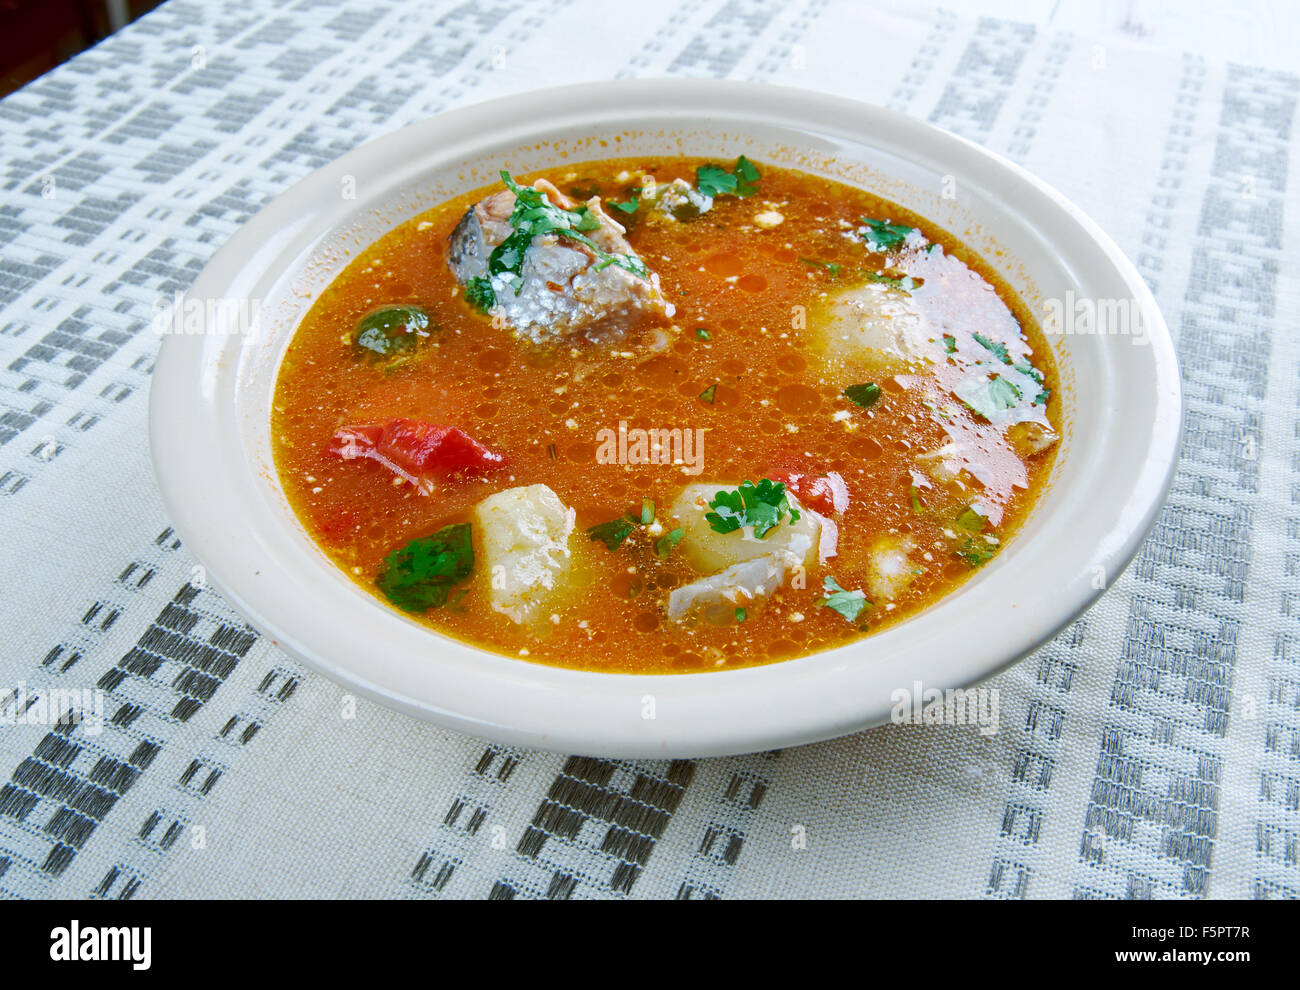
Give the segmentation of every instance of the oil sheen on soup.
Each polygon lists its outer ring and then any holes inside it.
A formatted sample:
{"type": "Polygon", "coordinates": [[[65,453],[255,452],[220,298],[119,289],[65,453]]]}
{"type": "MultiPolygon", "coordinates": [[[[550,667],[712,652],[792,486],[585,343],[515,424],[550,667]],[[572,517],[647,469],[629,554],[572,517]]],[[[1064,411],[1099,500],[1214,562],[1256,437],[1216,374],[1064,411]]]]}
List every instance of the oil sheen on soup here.
{"type": "Polygon", "coordinates": [[[281,365],[271,419],[276,464],[293,509],[322,551],[378,600],[447,636],[502,654],[576,668],[621,672],[696,672],[767,663],[843,645],[928,607],[996,556],[1029,511],[1051,467],[1060,428],[1052,355],[1022,304],[978,257],[928,221],[857,188],[742,158],[722,163],[675,157],[606,160],[514,177],[427,211],[374,242],[319,296],[295,334],[281,365]]]}

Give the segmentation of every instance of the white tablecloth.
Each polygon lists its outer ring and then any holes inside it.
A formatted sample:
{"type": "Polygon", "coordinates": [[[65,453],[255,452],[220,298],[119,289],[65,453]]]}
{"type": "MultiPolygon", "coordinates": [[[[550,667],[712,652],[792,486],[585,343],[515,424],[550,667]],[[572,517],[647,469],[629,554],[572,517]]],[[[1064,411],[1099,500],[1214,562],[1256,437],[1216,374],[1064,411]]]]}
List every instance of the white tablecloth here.
{"type": "Polygon", "coordinates": [[[595,0],[201,2],[176,0],[0,103],[0,701],[0,855],[0,894],[21,897],[304,896],[615,897],[878,895],[1006,897],[1295,897],[1300,890],[1300,385],[1297,343],[1296,75],[1052,27],[826,0],[700,0],[617,6],[595,0]],[[147,327],[156,300],[186,287],[211,254],[252,213],[293,182],[363,141],[448,108],[546,85],[638,75],[717,76],[805,86],[886,104],[990,146],[1062,189],[1116,237],[1154,289],[1177,339],[1188,404],[1182,464],[1169,505],[1135,564],[1091,613],[999,679],[1002,731],[988,738],[970,727],[891,727],[781,753],[692,761],[607,761],[516,750],[441,731],[362,701],[353,716],[343,690],[283,655],[202,582],[161,511],[146,450],[147,389],[158,338],[147,327]],[[41,724],[40,709],[57,691],[103,691],[103,730],[41,724]]]}

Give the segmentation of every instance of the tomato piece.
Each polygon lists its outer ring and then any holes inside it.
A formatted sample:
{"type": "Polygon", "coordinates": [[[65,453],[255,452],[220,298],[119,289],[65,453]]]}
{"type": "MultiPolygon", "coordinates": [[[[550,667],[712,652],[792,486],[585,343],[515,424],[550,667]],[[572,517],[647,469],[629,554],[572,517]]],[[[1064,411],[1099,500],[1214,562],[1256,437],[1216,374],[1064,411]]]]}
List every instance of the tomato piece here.
{"type": "Polygon", "coordinates": [[[486,473],[503,465],[506,459],[456,427],[446,427],[406,418],[392,418],[378,424],[359,424],[340,428],[333,436],[327,452],[344,460],[363,459],[375,460],[426,493],[431,490],[430,478],[486,473]]]}
{"type": "Polygon", "coordinates": [[[795,471],[781,471],[772,475],[772,480],[782,482],[803,506],[824,516],[829,516],[837,512],[842,512],[847,508],[848,498],[847,488],[839,475],[831,471],[826,476],[815,476],[795,471]]]}

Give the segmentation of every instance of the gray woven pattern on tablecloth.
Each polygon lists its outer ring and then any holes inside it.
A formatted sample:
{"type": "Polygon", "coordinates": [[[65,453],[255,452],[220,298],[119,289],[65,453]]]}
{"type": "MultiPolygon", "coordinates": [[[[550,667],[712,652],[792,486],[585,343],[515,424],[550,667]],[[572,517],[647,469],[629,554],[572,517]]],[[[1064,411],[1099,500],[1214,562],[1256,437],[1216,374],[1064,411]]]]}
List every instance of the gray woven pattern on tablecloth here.
{"type": "Polygon", "coordinates": [[[1300,400],[1294,75],[1124,47],[992,19],[890,15],[832,0],[700,0],[637,5],[634,16],[596,0],[448,4],[383,0],[174,1],[0,104],[0,690],[35,707],[60,690],[102,689],[104,731],[12,718],[0,728],[0,894],[22,897],[144,897],[212,895],[598,897],[871,895],[1296,897],[1300,890],[1300,400]],[[891,727],[792,751],[697,761],[609,761],[514,750],[450,734],[360,702],[282,654],[211,590],[168,528],[151,476],[146,443],[147,387],[158,340],[148,327],[156,300],[186,288],[213,251],[261,206],[298,179],[363,141],[454,106],[551,83],[665,73],[781,82],[885,103],[971,138],[1026,165],[1087,209],[1137,262],[1174,328],[1186,384],[1187,420],[1181,471],[1155,534],[1101,605],[1000,679],[1001,731],[987,738],[970,727],[891,727]]]}

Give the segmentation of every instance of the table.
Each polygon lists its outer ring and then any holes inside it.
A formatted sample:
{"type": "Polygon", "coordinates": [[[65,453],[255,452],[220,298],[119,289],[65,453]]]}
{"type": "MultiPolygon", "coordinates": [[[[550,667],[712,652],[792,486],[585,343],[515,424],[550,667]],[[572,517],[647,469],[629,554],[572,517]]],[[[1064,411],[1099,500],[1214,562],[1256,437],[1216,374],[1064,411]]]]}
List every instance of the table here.
{"type": "MultiPolygon", "coordinates": [[[[1007,6],[1001,17],[827,0],[720,0],[642,5],[628,18],[593,0],[201,2],[174,0],[0,103],[0,716],[0,895],[16,897],[733,897],[783,896],[1058,897],[1297,897],[1300,884],[1300,362],[1295,325],[1299,282],[1295,48],[1278,44],[1257,63],[1219,61],[1209,50],[1248,46],[1241,29],[1190,37],[1178,21],[1179,51],[1132,17],[1086,34],[1077,4],[1007,6]],[[449,108],[546,84],[641,75],[714,76],[805,86],[885,104],[987,145],[1056,185],[1100,222],[1131,256],[1157,296],[1178,342],[1187,412],[1181,467],[1168,506],[1137,560],[1097,606],[1037,653],[999,677],[1000,728],[891,726],[800,749],[720,759],[611,761],[526,751],[447,733],[354,698],[282,653],[217,595],[166,523],[147,459],[147,392],[158,338],[148,329],[156,304],[183,290],[224,239],[282,189],[365,140],[449,108]],[[51,698],[87,691],[91,717],[79,725],[48,725],[51,698]]],[[[1266,16],[1245,34],[1268,37],[1266,16]]]]}

